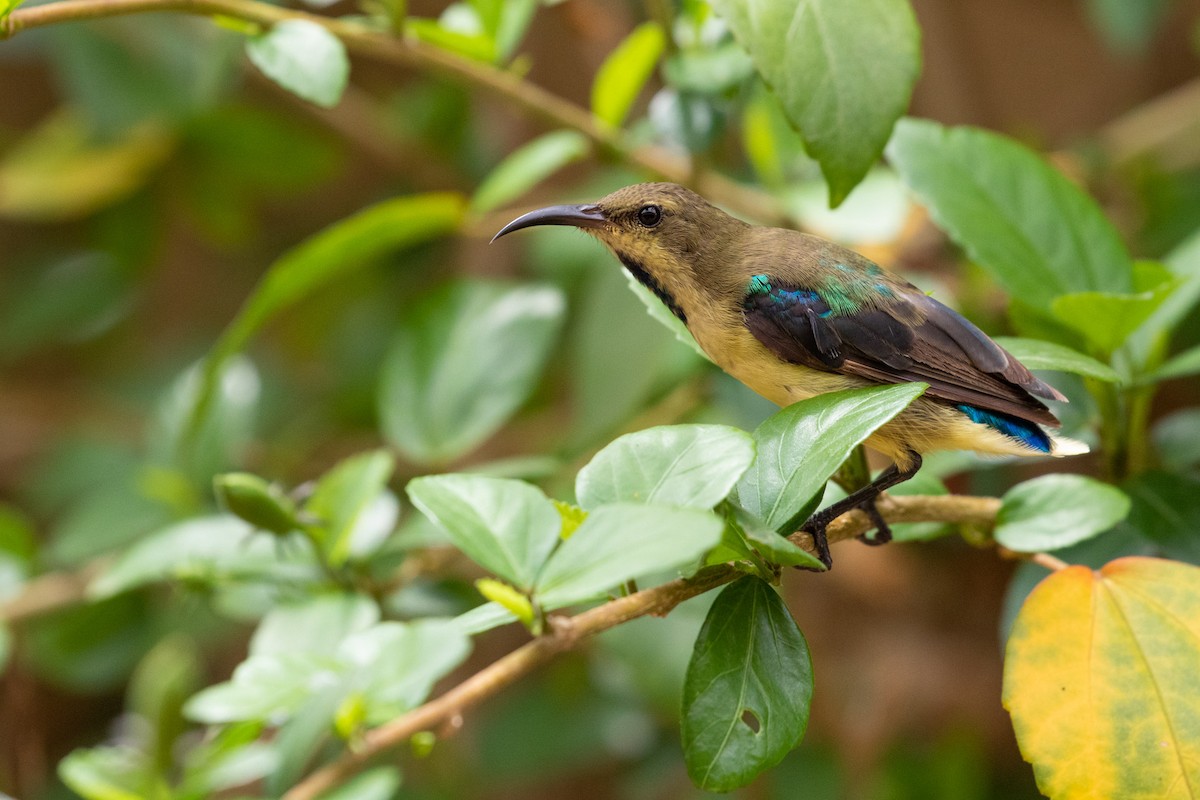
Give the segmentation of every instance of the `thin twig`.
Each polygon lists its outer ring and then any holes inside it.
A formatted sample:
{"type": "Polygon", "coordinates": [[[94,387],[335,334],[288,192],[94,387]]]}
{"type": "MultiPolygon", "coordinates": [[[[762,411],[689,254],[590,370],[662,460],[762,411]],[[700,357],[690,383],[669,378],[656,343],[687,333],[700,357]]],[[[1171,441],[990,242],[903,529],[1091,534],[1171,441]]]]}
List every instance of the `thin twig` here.
{"type": "MultiPolygon", "coordinates": [[[[350,777],[376,756],[407,741],[418,732],[433,729],[449,720],[460,718],[466,710],[500,691],[558,654],[572,648],[583,639],[633,619],[651,614],[664,615],[682,602],[733,580],[741,573],[729,565],[707,568],[690,579],[680,579],[617,599],[573,617],[552,617],[551,633],[526,644],[493,663],[439,697],[367,733],[359,747],[309,775],[284,795],[284,800],[313,800],[350,777]]],[[[888,522],[948,522],[991,524],[1000,505],[999,499],[945,495],[893,497],[879,504],[881,513],[888,522]]],[[[870,523],[862,512],[852,512],[832,522],[827,532],[831,542],[851,538],[867,530],[870,523]]],[[[798,534],[792,538],[803,546],[812,546],[806,534],[798,534]]]]}
{"type": "MultiPolygon", "coordinates": [[[[411,36],[397,37],[375,31],[355,23],[276,6],[257,0],[63,0],[17,10],[0,24],[0,41],[24,30],[66,22],[153,12],[173,12],[206,16],[221,15],[269,26],[285,20],[305,20],[322,26],[338,37],[352,53],[402,67],[421,69],[480,89],[550,126],[571,128],[587,136],[601,152],[615,155],[655,177],[680,183],[692,183],[689,159],[658,147],[631,147],[624,131],[600,124],[589,111],[512,73],[447,51],[411,36]]],[[[708,171],[697,177],[695,189],[733,210],[765,223],[782,224],[788,220],[780,205],[767,194],[708,171]]]]}
{"type": "Polygon", "coordinates": [[[0,605],[0,624],[11,625],[18,624],[31,618],[55,612],[82,602],[87,598],[87,588],[93,579],[107,569],[111,562],[110,558],[99,558],[76,571],[46,573],[25,583],[19,594],[0,605]]]}

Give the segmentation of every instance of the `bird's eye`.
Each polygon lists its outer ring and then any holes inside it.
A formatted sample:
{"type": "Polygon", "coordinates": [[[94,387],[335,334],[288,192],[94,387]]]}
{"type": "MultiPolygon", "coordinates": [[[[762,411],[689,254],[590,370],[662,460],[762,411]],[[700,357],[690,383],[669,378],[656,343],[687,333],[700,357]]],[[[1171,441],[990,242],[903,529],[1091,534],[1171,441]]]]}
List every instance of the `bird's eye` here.
{"type": "Polygon", "coordinates": [[[662,214],[661,208],[657,205],[651,204],[640,208],[637,214],[638,222],[644,227],[651,228],[656,226],[661,222],[662,214]]]}

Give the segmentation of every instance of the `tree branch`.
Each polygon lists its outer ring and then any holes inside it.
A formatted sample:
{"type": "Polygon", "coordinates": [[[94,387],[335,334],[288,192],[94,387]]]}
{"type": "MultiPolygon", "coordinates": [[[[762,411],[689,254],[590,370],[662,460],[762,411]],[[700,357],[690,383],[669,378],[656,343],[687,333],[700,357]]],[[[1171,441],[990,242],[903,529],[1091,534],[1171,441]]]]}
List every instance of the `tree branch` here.
{"type": "MultiPolygon", "coordinates": [[[[549,126],[571,128],[587,136],[602,153],[613,154],[657,178],[680,183],[692,183],[689,159],[657,147],[631,147],[623,131],[598,122],[590,111],[549,92],[511,72],[457,55],[408,35],[401,38],[377,32],[358,24],[279,7],[257,0],[64,0],[17,10],[0,23],[0,41],[28,29],[60,23],[153,12],[172,12],[206,16],[221,15],[269,26],[285,20],[298,19],[321,25],[339,38],[352,53],[405,68],[423,69],[466,85],[484,89],[549,126]]],[[[776,201],[765,193],[708,171],[695,180],[697,190],[730,208],[755,219],[772,224],[787,223],[787,216],[776,201]]]]}
{"type": "MultiPolygon", "coordinates": [[[[414,734],[459,718],[464,711],[505,688],[560,653],[571,649],[581,640],[631,620],[651,614],[664,615],[683,602],[728,582],[743,574],[729,564],[707,568],[688,579],[680,579],[615,600],[572,617],[552,616],[551,633],[528,643],[495,662],[437,698],[367,733],[359,747],[309,775],[284,795],[284,800],[313,800],[352,776],[374,757],[409,740],[414,734]]],[[[879,501],[879,511],[888,522],[952,522],[985,525],[992,524],[1001,502],[994,498],[943,495],[890,497],[879,501]]],[[[852,538],[871,528],[865,513],[855,511],[837,518],[826,531],[831,542],[852,538]]],[[[795,534],[793,540],[811,550],[811,541],[807,534],[795,534]]]]}
{"type": "Polygon", "coordinates": [[[0,605],[0,624],[9,625],[21,623],[28,619],[50,613],[72,606],[85,600],[87,588],[93,579],[104,571],[111,563],[111,559],[99,558],[74,572],[52,572],[37,577],[24,584],[19,594],[0,605]]]}

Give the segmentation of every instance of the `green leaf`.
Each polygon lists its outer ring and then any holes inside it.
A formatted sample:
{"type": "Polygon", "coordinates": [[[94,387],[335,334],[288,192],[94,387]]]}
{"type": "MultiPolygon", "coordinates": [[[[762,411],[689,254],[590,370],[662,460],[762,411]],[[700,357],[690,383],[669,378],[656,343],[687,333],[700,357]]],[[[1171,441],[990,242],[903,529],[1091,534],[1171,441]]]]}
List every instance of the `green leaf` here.
{"type": "Polygon", "coordinates": [[[1153,438],[1163,466],[1172,471],[1183,472],[1200,464],[1200,407],[1179,410],[1160,419],[1155,425],[1153,432],[1153,438]]]}
{"type": "Polygon", "coordinates": [[[485,178],[476,191],[471,202],[471,209],[477,213],[487,212],[517,199],[542,181],[568,164],[581,160],[590,152],[590,141],[581,133],[571,130],[561,130],[546,134],[529,142],[509,155],[485,178]]]}
{"type": "Polygon", "coordinates": [[[321,795],[321,800],[393,800],[401,784],[401,774],[395,766],[381,766],[361,773],[343,784],[321,795]]]}
{"type": "Polygon", "coordinates": [[[409,316],[385,361],[378,399],[382,427],[387,438],[410,459],[424,464],[443,464],[468,452],[496,432],[532,393],[562,325],[566,304],[561,290],[547,286],[512,286],[496,283],[462,282],[433,294],[409,316]]]}
{"type": "Polygon", "coordinates": [[[806,731],[813,689],[812,665],[806,641],[779,595],[764,580],[747,575],[724,589],[713,603],[697,638],[684,685],[681,730],[686,765],[693,782],[703,790],[722,792],[746,785],[765,770],[780,762],[799,742],[806,731]]]}
{"type": "Polygon", "coordinates": [[[549,610],[592,599],[614,587],[649,573],[680,568],[695,562],[702,554],[720,542],[722,521],[712,513],[695,510],[621,503],[603,506],[592,511],[578,530],[553,553],[538,576],[534,598],[544,609],[549,610]]]}
{"type": "Polygon", "coordinates": [[[313,685],[328,685],[331,680],[337,680],[339,665],[333,652],[322,655],[310,653],[298,654],[277,653],[250,657],[234,670],[231,680],[204,689],[189,699],[184,708],[185,715],[198,723],[219,724],[248,720],[282,723],[304,705],[312,695],[313,685]]]}
{"type": "Polygon", "coordinates": [[[716,425],[678,425],[656,427],[620,437],[600,451],[577,475],[576,496],[581,507],[590,510],[607,503],[626,502],[666,505],[705,510],[710,509],[726,497],[754,457],[754,443],[749,435],[735,428],[716,425]]]}
{"type": "Polygon", "coordinates": [[[1151,381],[1158,381],[1191,376],[1200,373],[1200,344],[1174,356],[1146,378],[1151,381]]]}
{"type": "Polygon", "coordinates": [[[559,540],[562,520],[553,503],[537,488],[521,481],[474,475],[453,474],[415,478],[408,484],[407,492],[414,505],[433,521],[445,528],[454,544],[476,563],[523,589],[532,588],[539,570],[559,540]]]}
{"type": "Polygon", "coordinates": [[[823,394],[791,405],[764,421],[754,433],[758,457],[737,484],[737,503],[776,531],[788,533],[803,520],[798,519],[815,506],[828,479],[849,456],[851,452],[877,429],[909,406],[926,388],[925,384],[914,383],[887,387],[874,387],[823,394]]]}
{"type": "Polygon", "coordinates": [[[1200,481],[1193,477],[1158,471],[1149,471],[1139,475],[1122,486],[1133,502],[1128,521],[1139,532],[1155,543],[1167,557],[1200,564],[1200,481]]]}
{"type": "Polygon", "coordinates": [[[1097,571],[1079,565],[1053,573],[1034,589],[1020,609],[1006,648],[1002,700],[1010,714],[1023,757],[1032,764],[1040,791],[1051,798],[1110,798],[1193,797],[1200,782],[1200,701],[1196,691],[1196,664],[1200,662],[1200,568],[1153,558],[1127,557],[1110,562],[1097,571]]]}
{"type": "MultiPolygon", "coordinates": [[[[488,600],[501,606],[528,627],[534,625],[534,610],[531,602],[527,596],[508,584],[501,581],[488,578],[480,578],[475,581],[476,589],[488,600]]],[[[458,624],[462,625],[460,616],[458,624]]]]}
{"type": "Polygon", "coordinates": [[[408,18],[404,24],[404,30],[421,40],[444,50],[461,55],[473,60],[485,62],[494,62],[498,54],[495,41],[491,37],[479,33],[456,30],[446,27],[441,21],[419,18],[408,18]]]}
{"type": "Polygon", "coordinates": [[[1119,382],[1120,378],[1117,372],[1107,365],[1091,357],[1065,346],[1035,339],[1012,337],[995,337],[995,341],[1029,369],[1068,372],[1107,382],[1119,382]]]}
{"type": "Polygon", "coordinates": [[[0,23],[3,23],[25,0],[0,0],[0,23]]]}
{"type": "Polygon", "coordinates": [[[591,108],[597,118],[607,125],[617,128],[623,124],[634,102],[651,75],[665,48],[666,38],[660,26],[654,22],[645,22],[634,29],[605,60],[596,73],[591,92],[591,108]]]}
{"type": "Polygon", "coordinates": [[[379,621],[380,613],[378,606],[369,598],[362,595],[343,592],[330,592],[313,596],[294,603],[274,607],[263,619],[251,640],[249,648],[250,655],[303,654],[322,655],[330,653],[348,634],[369,628],[379,621]]]}
{"type": "Polygon", "coordinates": [[[1137,293],[1081,292],[1062,295],[1051,302],[1051,311],[1060,321],[1083,334],[1090,343],[1104,353],[1111,353],[1119,347],[1144,323],[1148,320],[1178,286],[1177,281],[1167,280],[1146,291],[1137,293]]]}
{"type": "Polygon", "coordinates": [[[362,538],[358,531],[366,525],[375,528],[370,537],[377,542],[394,527],[396,507],[392,506],[381,507],[376,503],[385,489],[395,467],[395,460],[388,451],[377,450],[347,458],[319,479],[313,493],[304,506],[305,512],[317,520],[316,526],[331,564],[337,566],[343,565],[351,553],[352,542],[362,538]],[[378,519],[372,511],[384,510],[383,519],[378,519]]]}
{"type": "Polygon", "coordinates": [[[1130,499],[1117,488],[1084,476],[1067,474],[1051,474],[1023,482],[1009,490],[1004,496],[997,516],[994,537],[1003,546],[1019,552],[1051,551],[1074,544],[1106,531],[1126,517],[1130,509],[1130,499]]]}
{"type": "Polygon", "coordinates": [[[381,724],[420,705],[427,699],[435,684],[460,664],[469,655],[471,647],[469,638],[452,619],[422,619],[410,622],[384,622],[347,637],[338,648],[338,655],[350,680],[350,690],[361,692],[366,704],[366,720],[369,725],[381,724]]]}
{"type": "Polygon", "coordinates": [[[205,360],[202,383],[194,404],[188,429],[192,431],[204,420],[225,361],[245,347],[255,333],[275,315],[337,279],[389,252],[428,241],[455,230],[463,218],[464,204],[461,196],[454,193],[431,193],[393,199],[371,206],[326,228],[285,253],[272,264],[205,360]]]}
{"type": "MultiPolygon", "coordinates": [[[[85,800],[144,800],[147,796],[147,781],[161,784],[161,778],[155,779],[144,754],[130,747],[98,747],[87,749],[76,749],[58,763],[58,775],[65,785],[85,800]]],[[[166,785],[159,785],[155,791],[168,792],[166,785]]]]}
{"type": "Polygon", "coordinates": [[[299,580],[316,577],[315,565],[294,554],[280,553],[272,536],[253,535],[254,529],[243,521],[227,514],[193,519],[173,525],[144,537],[123,554],[113,565],[89,586],[88,593],[91,598],[105,598],[145,584],[177,578],[204,579],[211,583],[270,576],[280,579],[299,580]]]}
{"type": "Polygon", "coordinates": [[[214,477],[214,492],[222,508],[259,529],[281,535],[286,534],[298,527],[295,504],[279,487],[255,475],[247,473],[227,473],[214,477]]]}
{"type": "Polygon", "coordinates": [[[736,523],[748,542],[765,558],[772,563],[787,566],[797,566],[824,572],[826,567],[817,557],[795,544],[762,521],[741,509],[737,509],[736,523]]]}
{"type": "Polygon", "coordinates": [[[908,119],[900,121],[888,149],[888,158],[936,221],[977,262],[986,268],[1015,298],[1041,309],[1049,309],[1052,300],[1062,294],[1087,291],[1122,293],[1132,291],[1132,263],[1117,232],[1096,202],[1031,150],[1001,135],[967,127],[947,128],[929,121],[908,119]]]}
{"type": "Polygon", "coordinates": [[[820,163],[829,186],[830,206],[839,205],[880,156],[895,123],[906,109],[921,65],[918,25],[907,0],[761,0],[753,3],[717,0],[714,7],[727,21],[737,40],[748,50],[761,76],[779,97],[787,115],[804,138],[808,153],[820,163]]]}
{"type": "Polygon", "coordinates": [[[707,360],[711,360],[701,348],[683,322],[671,312],[653,292],[639,281],[627,270],[621,270],[629,287],[645,307],[650,317],[664,326],[674,334],[676,339],[690,348],[698,355],[707,360]]]}
{"type": "Polygon", "coordinates": [[[1100,32],[1110,47],[1122,53],[1133,54],[1144,51],[1172,5],[1171,0],[1138,0],[1134,3],[1127,0],[1086,0],[1085,6],[1092,23],[1100,32]]]}
{"type": "Polygon", "coordinates": [[[252,63],[266,76],[283,88],[302,98],[322,107],[331,108],[337,105],[346,87],[350,69],[349,59],[341,41],[321,25],[305,20],[285,20],[274,25],[267,33],[246,40],[246,53],[252,63]]]}

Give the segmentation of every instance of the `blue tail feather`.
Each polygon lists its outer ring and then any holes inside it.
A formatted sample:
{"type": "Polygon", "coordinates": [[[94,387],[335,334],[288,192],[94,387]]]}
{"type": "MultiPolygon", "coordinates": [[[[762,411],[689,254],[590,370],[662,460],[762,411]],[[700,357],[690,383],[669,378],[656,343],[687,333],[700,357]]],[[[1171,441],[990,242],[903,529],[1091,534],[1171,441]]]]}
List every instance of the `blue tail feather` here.
{"type": "Polygon", "coordinates": [[[985,425],[1002,434],[1033,449],[1047,454],[1052,451],[1052,444],[1048,435],[1036,424],[1004,413],[981,409],[965,404],[959,404],[957,408],[967,415],[973,422],[985,425]]]}

